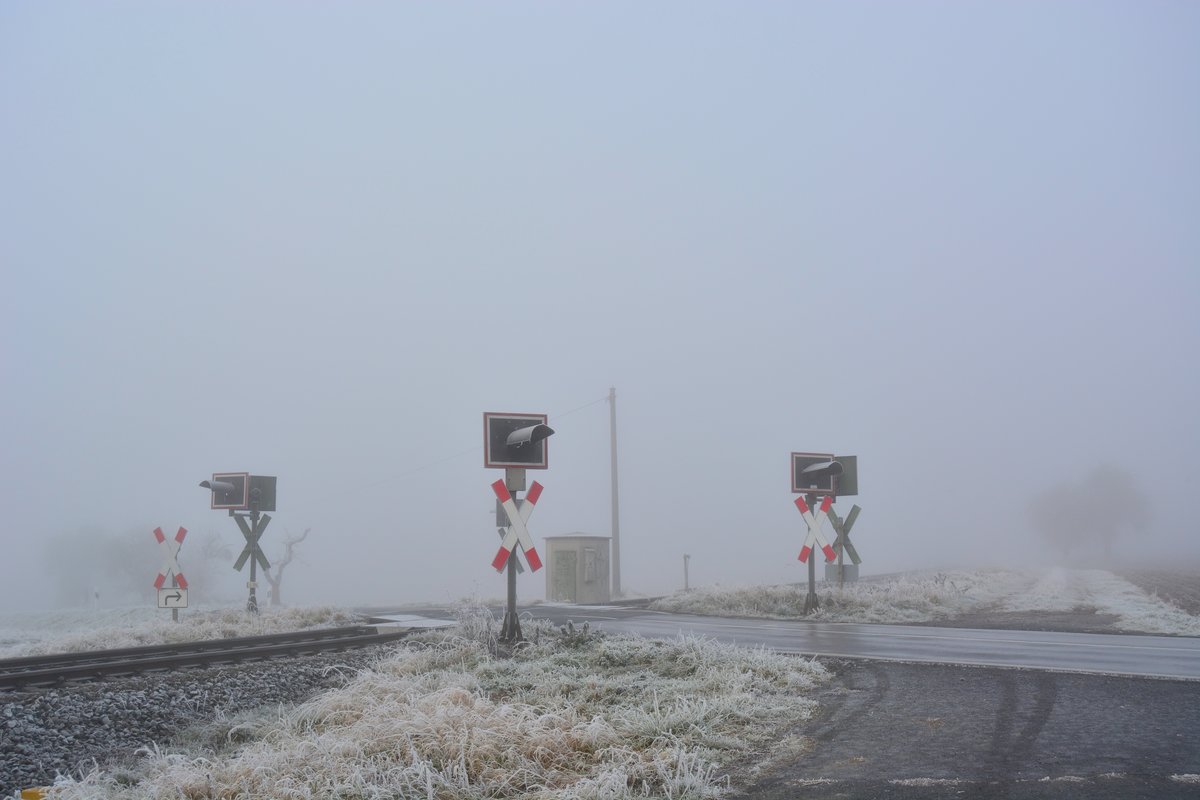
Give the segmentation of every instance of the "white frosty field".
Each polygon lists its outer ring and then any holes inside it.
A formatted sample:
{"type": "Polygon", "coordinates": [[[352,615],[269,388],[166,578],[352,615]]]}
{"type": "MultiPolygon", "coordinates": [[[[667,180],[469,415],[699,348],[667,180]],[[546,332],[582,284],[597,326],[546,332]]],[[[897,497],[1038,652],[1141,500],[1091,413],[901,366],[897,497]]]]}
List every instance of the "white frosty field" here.
{"type": "MultiPolygon", "coordinates": [[[[1131,632],[1200,636],[1200,619],[1105,570],[1070,570],[1054,568],[1038,572],[1005,570],[950,571],[909,573],[847,584],[840,590],[833,584],[818,583],[821,610],[808,618],[821,621],[899,624],[933,622],[976,612],[1057,612],[1086,611],[1117,616],[1116,629],[1131,632]]],[[[711,587],[674,595],[655,602],[654,609],[709,615],[781,618],[801,618],[807,585],[736,588],[711,587]]]]}
{"type": "Polygon", "coordinates": [[[260,635],[318,628],[345,626],[360,623],[362,619],[349,610],[329,607],[299,609],[265,610],[256,616],[239,609],[184,610],[178,623],[172,622],[170,614],[156,608],[140,608],[83,609],[0,615],[0,658],[102,649],[111,649],[168,643],[260,635]]]}

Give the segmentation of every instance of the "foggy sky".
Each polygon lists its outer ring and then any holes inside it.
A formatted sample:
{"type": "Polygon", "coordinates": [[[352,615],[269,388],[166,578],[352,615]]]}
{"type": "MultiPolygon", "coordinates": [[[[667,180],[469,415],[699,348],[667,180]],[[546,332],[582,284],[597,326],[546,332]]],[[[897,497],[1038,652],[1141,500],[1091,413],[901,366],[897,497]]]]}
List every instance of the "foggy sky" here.
{"type": "MultiPolygon", "coordinates": [[[[218,470],[279,476],[279,508],[263,546],[275,558],[285,530],[314,529],[284,584],[290,603],[371,603],[501,596],[489,484],[501,474],[482,468],[482,411],[547,412],[556,431],[531,534],[609,533],[609,427],[606,391],[618,389],[623,588],[650,594],[682,587],[682,554],[690,553],[692,584],[797,582],[803,525],[788,489],[791,450],[857,454],[859,462],[861,515],[853,537],[867,573],[955,565],[1048,563],[1024,511],[1031,495],[1109,462],[1134,469],[1155,511],[1145,538],[1118,541],[1120,559],[1200,559],[1190,498],[1200,467],[1198,348],[1200,341],[1200,7],[1193,3],[358,4],[259,3],[7,3],[0,7],[0,562],[0,609],[47,606],[47,540],[61,532],[146,530],[215,531],[240,548],[238,531],[196,484],[218,470]]],[[[543,572],[520,578],[522,599],[543,596],[543,572]]]]}

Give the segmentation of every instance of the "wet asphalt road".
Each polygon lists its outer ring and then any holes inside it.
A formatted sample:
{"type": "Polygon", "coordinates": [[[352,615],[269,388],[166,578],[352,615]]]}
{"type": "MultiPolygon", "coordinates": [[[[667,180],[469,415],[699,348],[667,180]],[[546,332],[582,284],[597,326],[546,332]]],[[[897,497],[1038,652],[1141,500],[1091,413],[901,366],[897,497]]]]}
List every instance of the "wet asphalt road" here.
{"type": "Polygon", "coordinates": [[[981,666],[1000,666],[1200,680],[1200,638],[1144,635],[983,629],[924,626],[812,622],[797,620],[723,618],[656,612],[634,607],[575,606],[544,604],[525,609],[527,615],[564,625],[569,618],[578,626],[587,619],[592,626],[613,633],[635,633],[649,637],[672,638],[682,633],[699,635],[745,646],[764,646],[775,651],[836,658],[861,658],[981,666]]]}
{"type": "Polygon", "coordinates": [[[786,754],[775,768],[740,783],[747,795],[768,800],[787,798],[1200,798],[1200,683],[1026,670],[855,661],[825,662],[838,673],[817,699],[822,703],[818,716],[790,731],[798,750],[786,754]]]}

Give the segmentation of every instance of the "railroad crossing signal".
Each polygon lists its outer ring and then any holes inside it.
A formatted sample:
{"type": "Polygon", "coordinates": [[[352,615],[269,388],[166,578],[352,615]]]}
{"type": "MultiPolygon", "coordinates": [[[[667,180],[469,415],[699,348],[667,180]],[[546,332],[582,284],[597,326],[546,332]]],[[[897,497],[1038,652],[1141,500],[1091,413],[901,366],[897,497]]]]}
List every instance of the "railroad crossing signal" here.
{"type": "Polygon", "coordinates": [[[840,497],[858,495],[857,456],[839,456],[829,453],[791,452],[791,491],[796,494],[810,494],[840,497]]]}
{"type": "Polygon", "coordinates": [[[548,469],[548,439],[554,432],[547,424],[547,414],[519,414],[492,412],[484,412],[484,468],[503,468],[548,469]]]}
{"type": "Polygon", "coordinates": [[[248,510],[255,508],[261,512],[276,511],[276,486],[277,480],[275,476],[263,476],[240,473],[214,473],[210,480],[203,481],[198,485],[212,492],[210,508],[217,510],[248,510]]]}
{"type": "Polygon", "coordinates": [[[501,545],[491,565],[498,571],[502,571],[517,544],[521,546],[531,569],[535,572],[541,568],[542,563],[527,529],[526,524],[544,488],[540,483],[534,481],[530,489],[518,508],[503,480],[497,480],[491,485],[507,516],[509,524],[501,545]]]}
{"type": "Polygon", "coordinates": [[[178,609],[188,607],[188,590],[182,587],[176,588],[165,588],[158,588],[158,593],[157,604],[158,608],[178,609]]]}
{"type": "Polygon", "coordinates": [[[211,491],[211,507],[228,511],[229,516],[234,517],[246,541],[246,545],[234,565],[235,571],[240,571],[246,562],[250,560],[250,579],[247,585],[249,590],[247,611],[258,613],[256,594],[256,567],[260,564],[265,571],[271,566],[259,546],[259,541],[271,518],[262,512],[276,511],[276,477],[255,475],[243,473],[214,473],[211,480],[203,481],[198,485],[211,491]],[[248,516],[250,524],[245,521],[248,516]]]}
{"type": "Polygon", "coordinates": [[[491,565],[498,571],[503,571],[507,565],[507,604],[499,640],[506,643],[520,641],[522,637],[517,609],[516,577],[520,563],[515,547],[519,544],[532,571],[540,570],[542,563],[528,532],[526,524],[543,489],[536,481],[519,505],[511,493],[525,491],[526,469],[548,469],[548,438],[555,433],[547,424],[547,414],[521,414],[484,412],[484,468],[505,468],[505,478],[492,483],[492,487],[500,506],[496,517],[503,541],[491,565]],[[506,525],[500,525],[500,511],[504,513],[506,525]]]}
{"type": "Polygon", "coordinates": [[[234,570],[240,571],[248,559],[253,558],[260,565],[263,570],[268,570],[271,566],[259,545],[259,541],[268,524],[272,518],[264,513],[253,525],[248,525],[244,517],[240,516],[234,518],[246,541],[245,547],[234,564],[234,570]]]}
{"type": "Polygon", "coordinates": [[[798,558],[801,562],[806,563],[813,549],[813,544],[819,544],[824,552],[827,561],[833,562],[836,558],[836,553],[820,531],[821,521],[829,512],[833,501],[831,496],[825,495],[820,508],[820,516],[815,516],[803,497],[796,498],[795,503],[802,514],[808,528],[808,532],[798,558]]]}
{"type": "Polygon", "coordinates": [[[164,556],[163,564],[154,582],[155,589],[161,590],[168,579],[174,575],[174,582],[178,587],[186,590],[188,584],[186,579],[182,573],[177,560],[178,554],[187,532],[186,528],[180,527],[173,539],[167,540],[161,528],[156,528],[153,533],[163,550],[164,556]]]}
{"type": "Polygon", "coordinates": [[[854,565],[861,565],[861,560],[849,537],[850,532],[861,510],[859,506],[854,505],[844,521],[840,518],[834,510],[830,508],[827,515],[830,520],[836,534],[833,546],[834,551],[840,553],[844,549],[854,565]]]}

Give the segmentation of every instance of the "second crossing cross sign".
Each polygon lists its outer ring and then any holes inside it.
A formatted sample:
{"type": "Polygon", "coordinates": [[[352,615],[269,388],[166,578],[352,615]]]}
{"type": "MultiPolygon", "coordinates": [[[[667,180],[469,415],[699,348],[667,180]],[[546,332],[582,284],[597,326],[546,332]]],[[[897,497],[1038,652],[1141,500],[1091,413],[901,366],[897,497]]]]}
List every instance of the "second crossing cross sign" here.
{"type": "Polygon", "coordinates": [[[802,562],[806,562],[812,552],[814,543],[820,545],[828,561],[836,560],[836,553],[826,540],[820,530],[820,520],[830,512],[833,499],[827,495],[824,499],[820,508],[821,517],[815,517],[809,506],[802,497],[796,499],[795,504],[801,512],[808,527],[808,532],[798,558],[802,562]]]}

